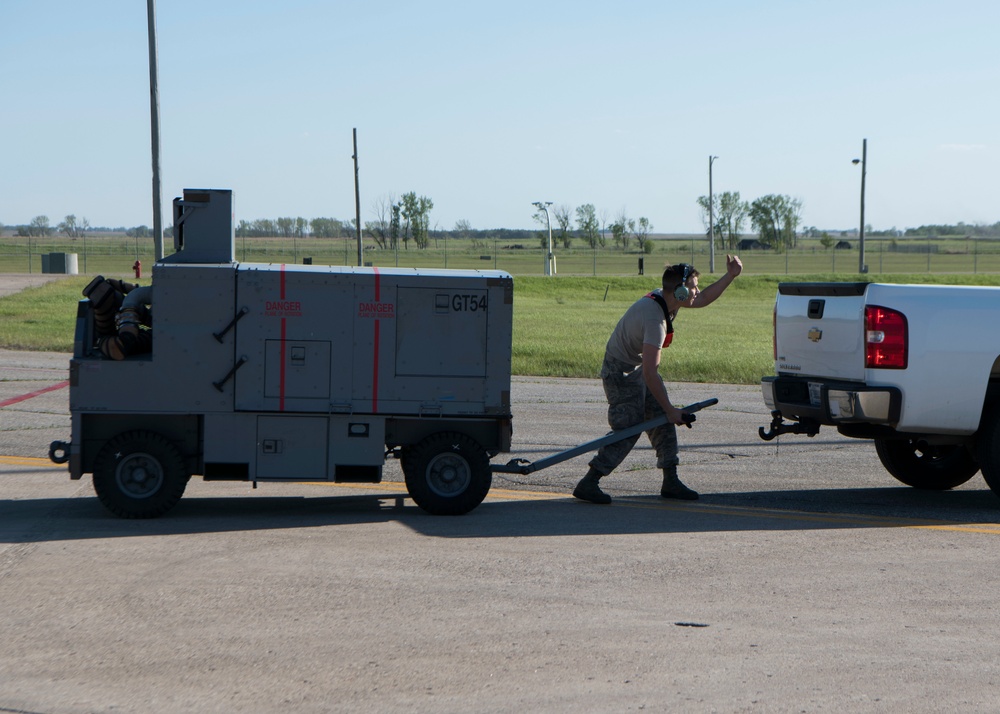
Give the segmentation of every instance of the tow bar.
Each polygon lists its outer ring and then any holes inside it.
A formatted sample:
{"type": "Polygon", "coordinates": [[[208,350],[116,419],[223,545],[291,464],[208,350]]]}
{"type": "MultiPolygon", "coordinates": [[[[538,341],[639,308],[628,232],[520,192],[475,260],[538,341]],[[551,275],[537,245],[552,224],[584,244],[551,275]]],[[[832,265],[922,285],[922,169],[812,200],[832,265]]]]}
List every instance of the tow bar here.
{"type": "MultiPolygon", "coordinates": [[[[533,462],[518,458],[513,459],[503,465],[491,465],[491,470],[496,473],[512,473],[526,475],[600,448],[605,445],[614,443],[667,423],[666,414],[625,429],[611,432],[604,436],[533,462]]],[[[686,413],[684,423],[689,429],[695,420],[694,412],[719,403],[716,397],[681,408],[686,413]]]]}

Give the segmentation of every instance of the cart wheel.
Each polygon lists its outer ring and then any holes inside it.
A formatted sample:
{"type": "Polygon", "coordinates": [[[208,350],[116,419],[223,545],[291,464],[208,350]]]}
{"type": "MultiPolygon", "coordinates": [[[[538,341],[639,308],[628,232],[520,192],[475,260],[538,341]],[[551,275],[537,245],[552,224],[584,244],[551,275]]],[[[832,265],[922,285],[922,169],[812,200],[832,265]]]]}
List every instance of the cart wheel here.
{"type": "Polygon", "coordinates": [[[123,433],[106,442],[98,454],[94,464],[93,485],[100,501],[111,513],[124,518],[151,518],[161,516],[172,508],[182,496],[188,481],[182,456],[175,445],[158,433],[145,431],[132,431],[123,433]]]}
{"type": "Polygon", "coordinates": [[[411,497],[423,510],[436,515],[459,515],[471,511],[483,501],[489,491],[492,481],[488,455],[478,443],[466,435],[455,432],[443,432],[429,436],[412,447],[403,463],[406,486],[411,497]]]}

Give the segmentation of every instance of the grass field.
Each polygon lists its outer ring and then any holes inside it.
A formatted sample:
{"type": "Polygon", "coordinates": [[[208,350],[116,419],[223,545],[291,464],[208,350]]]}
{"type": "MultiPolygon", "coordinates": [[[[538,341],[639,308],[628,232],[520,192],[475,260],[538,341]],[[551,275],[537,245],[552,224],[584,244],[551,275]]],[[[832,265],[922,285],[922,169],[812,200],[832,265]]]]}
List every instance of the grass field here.
{"type": "MultiPolygon", "coordinates": [[[[636,299],[658,285],[658,274],[641,277],[515,277],[514,308],[513,366],[514,374],[567,377],[597,377],[607,338],[624,310],[636,299]]],[[[671,381],[753,384],[773,371],[771,339],[772,311],[778,283],[787,278],[773,275],[743,275],[726,292],[721,299],[706,309],[682,311],[677,320],[675,341],[663,357],[662,375],[671,381]]],[[[72,348],[76,302],[89,277],[71,277],[0,299],[0,348],[70,352],[72,348]]],[[[866,276],[884,282],[992,285],[1000,287],[1000,275],[919,275],[866,276]]],[[[794,275],[795,281],[826,281],[839,279],[831,274],[794,275]]],[[[702,275],[702,288],[713,282],[713,275],[702,275]]]]}

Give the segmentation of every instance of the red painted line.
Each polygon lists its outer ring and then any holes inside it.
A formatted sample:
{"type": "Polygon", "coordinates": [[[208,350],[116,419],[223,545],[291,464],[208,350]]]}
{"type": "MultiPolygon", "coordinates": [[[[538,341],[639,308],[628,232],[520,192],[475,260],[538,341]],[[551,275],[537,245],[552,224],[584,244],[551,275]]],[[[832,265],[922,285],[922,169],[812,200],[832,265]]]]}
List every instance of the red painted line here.
{"type": "MultiPolygon", "coordinates": [[[[379,333],[380,321],[376,316],[374,323],[373,358],[372,397],[372,414],[378,413],[377,404],[378,395],[379,359],[379,333]]],[[[377,267],[373,267],[375,282],[375,293],[374,297],[376,305],[380,300],[380,275],[377,267]]]]}
{"type": "MultiPolygon", "coordinates": [[[[279,390],[279,411],[283,412],[285,408],[286,374],[286,318],[282,316],[280,324],[280,347],[279,390]]],[[[279,273],[280,277],[280,298],[283,302],[286,297],[286,285],[285,264],[281,264],[279,273]]]]}
{"type": "Polygon", "coordinates": [[[61,389],[70,385],[68,380],[20,396],[12,397],[0,402],[0,408],[8,406],[39,396],[43,394],[61,389]]]}

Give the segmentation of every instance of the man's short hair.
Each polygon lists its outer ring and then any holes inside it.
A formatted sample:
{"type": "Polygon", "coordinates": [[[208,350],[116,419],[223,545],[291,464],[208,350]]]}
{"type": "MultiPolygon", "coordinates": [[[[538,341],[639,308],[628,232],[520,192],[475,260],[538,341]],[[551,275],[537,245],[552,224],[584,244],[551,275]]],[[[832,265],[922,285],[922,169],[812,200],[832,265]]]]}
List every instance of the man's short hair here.
{"type": "Polygon", "coordinates": [[[662,276],[662,289],[667,292],[672,292],[677,286],[686,282],[684,275],[687,270],[687,279],[701,275],[692,265],[684,263],[680,263],[675,265],[668,265],[665,269],[662,276]]]}

